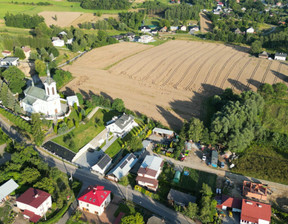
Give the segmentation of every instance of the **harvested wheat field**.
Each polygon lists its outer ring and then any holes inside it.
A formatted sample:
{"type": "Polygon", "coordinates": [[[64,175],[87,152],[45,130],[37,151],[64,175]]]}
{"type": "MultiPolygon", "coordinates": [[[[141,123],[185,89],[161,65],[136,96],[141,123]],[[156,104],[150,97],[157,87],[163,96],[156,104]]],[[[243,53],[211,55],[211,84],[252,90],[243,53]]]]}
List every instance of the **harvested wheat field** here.
{"type": "Polygon", "coordinates": [[[122,43],[95,49],[71,65],[64,67],[71,72],[76,78],[66,87],[75,91],[81,90],[87,93],[92,92],[105,94],[115,98],[122,98],[128,108],[145,114],[156,119],[173,128],[180,127],[183,119],[188,119],[192,116],[203,116],[203,101],[206,97],[220,92],[227,87],[232,88],[236,91],[242,91],[251,89],[255,90],[262,83],[267,82],[272,84],[278,82],[283,81],[288,74],[288,66],[285,62],[272,61],[250,57],[245,48],[220,44],[186,41],[170,41],[162,45],[145,50],[138,46],[148,46],[134,43],[122,43]],[[112,67],[107,71],[102,68],[112,67]],[[95,56],[93,60],[91,55],[95,56]],[[115,64],[116,60],[120,62],[115,64]]]}
{"type": "Polygon", "coordinates": [[[79,26],[79,24],[86,22],[95,22],[101,20],[107,19],[110,18],[110,17],[115,19],[118,20],[119,18],[118,14],[103,14],[99,17],[100,16],[94,16],[93,13],[83,13],[85,14],[81,14],[81,16],[74,20],[70,25],[75,26],[73,27],[79,26]]]}
{"type": "Polygon", "coordinates": [[[70,26],[71,23],[83,14],[84,13],[78,12],[66,12],[48,11],[44,11],[39,13],[38,14],[38,15],[43,16],[47,25],[48,26],[52,25],[56,25],[62,27],[66,27],[70,26]]]}

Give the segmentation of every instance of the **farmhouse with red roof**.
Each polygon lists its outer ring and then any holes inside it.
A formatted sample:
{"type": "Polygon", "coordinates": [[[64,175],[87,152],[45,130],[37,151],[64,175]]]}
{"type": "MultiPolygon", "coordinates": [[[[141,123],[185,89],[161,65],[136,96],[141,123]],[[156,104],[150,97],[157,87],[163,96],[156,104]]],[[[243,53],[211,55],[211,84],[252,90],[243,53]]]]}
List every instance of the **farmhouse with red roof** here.
{"type": "Polygon", "coordinates": [[[242,209],[241,213],[240,224],[256,223],[257,224],[269,224],[271,219],[271,205],[266,204],[258,202],[245,199],[243,199],[242,202],[242,209]]]}
{"type": "Polygon", "coordinates": [[[111,200],[111,196],[110,195],[111,191],[105,190],[104,191],[104,186],[89,186],[85,192],[84,191],[83,195],[78,198],[79,204],[79,206],[81,210],[100,215],[103,213],[105,208],[107,207],[111,200]]]}
{"type": "Polygon", "coordinates": [[[21,196],[16,199],[16,203],[18,208],[23,211],[23,213],[24,217],[29,219],[30,221],[35,223],[36,222],[45,214],[52,205],[52,201],[51,196],[49,193],[33,188],[29,188],[28,190],[24,192],[21,196]]]}

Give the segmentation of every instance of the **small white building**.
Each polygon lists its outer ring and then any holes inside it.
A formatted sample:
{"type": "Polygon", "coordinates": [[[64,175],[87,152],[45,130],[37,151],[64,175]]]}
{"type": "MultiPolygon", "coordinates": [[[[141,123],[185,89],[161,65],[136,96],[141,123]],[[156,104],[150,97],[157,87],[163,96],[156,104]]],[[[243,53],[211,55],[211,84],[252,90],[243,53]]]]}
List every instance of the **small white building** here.
{"type": "Polygon", "coordinates": [[[12,179],[10,179],[10,180],[6,182],[2,185],[0,187],[0,204],[5,201],[9,199],[9,195],[19,187],[19,185],[12,179]]]}
{"type": "Polygon", "coordinates": [[[62,40],[58,37],[52,37],[52,42],[53,46],[61,47],[65,45],[65,44],[64,40],[62,40]]]}
{"type": "Polygon", "coordinates": [[[157,179],[160,174],[161,173],[164,162],[162,158],[156,156],[152,156],[148,155],[150,156],[146,156],[139,169],[137,173],[138,176],[137,176],[136,180],[138,185],[145,187],[146,187],[151,190],[156,191],[158,187],[158,181],[157,179]]]}
{"type": "Polygon", "coordinates": [[[33,85],[32,81],[32,86],[28,87],[24,92],[25,98],[21,101],[20,105],[22,106],[24,111],[30,114],[35,113],[39,113],[44,114],[47,116],[63,115],[66,111],[62,111],[61,104],[60,96],[57,92],[56,83],[50,76],[50,72],[48,70],[47,75],[47,77],[44,83],[45,89],[40,88],[33,85]]]}
{"type": "Polygon", "coordinates": [[[164,138],[170,139],[174,137],[174,132],[170,130],[166,129],[159,128],[155,127],[152,131],[153,134],[158,135],[164,138]]]}
{"type": "Polygon", "coordinates": [[[73,38],[69,38],[71,39],[67,39],[66,44],[72,44],[73,42],[73,38]]]}
{"type": "Polygon", "coordinates": [[[193,26],[190,30],[190,32],[198,32],[199,30],[199,26],[193,26]]]}
{"type": "Polygon", "coordinates": [[[112,159],[106,154],[104,152],[104,154],[100,160],[90,169],[94,171],[95,171],[103,175],[104,175],[107,170],[111,164],[112,163],[112,159]]]}
{"type": "Polygon", "coordinates": [[[140,38],[138,40],[138,42],[143,43],[147,43],[154,42],[155,41],[153,37],[149,35],[144,35],[140,36],[140,38]]]}
{"type": "Polygon", "coordinates": [[[178,26],[170,26],[170,31],[174,31],[178,30],[178,26]]]}
{"type": "Polygon", "coordinates": [[[3,52],[2,50],[2,55],[5,57],[10,56],[12,54],[11,51],[5,50],[3,52]]]}
{"type": "Polygon", "coordinates": [[[287,54],[285,53],[278,53],[278,51],[275,55],[274,60],[276,60],[285,61],[287,57],[287,54]]]}
{"type": "Polygon", "coordinates": [[[183,31],[187,31],[187,27],[185,26],[181,26],[180,30],[183,31]]]}
{"type": "Polygon", "coordinates": [[[31,51],[30,47],[26,46],[23,46],[22,49],[25,55],[25,56],[27,60],[30,56],[31,51]]]}
{"type": "Polygon", "coordinates": [[[107,178],[113,181],[114,181],[118,182],[121,178],[127,175],[128,173],[136,163],[138,160],[134,154],[133,153],[129,153],[131,154],[128,154],[107,174],[107,178]]]}
{"type": "Polygon", "coordinates": [[[251,27],[247,29],[246,32],[247,33],[253,34],[255,31],[253,27],[251,27]]]}
{"type": "Polygon", "coordinates": [[[85,192],[84,191],[83,195],[78,198],[79,206],[79,208],[83,211],[89,212],[93,214],[96,214],[100,216],[104,211],[104,210],[109,204],[111,200],[111,191],[105,190],[104,191],[104,186],[89,186],[85,192]]]}
{"type": "Polygon", "coordinates": [[[79,101],[77,96],[75,95],[71,96],[69,96],[66,98],[68,105],[72,107],[76,102],[76,104],[79,108],[79,101]]]}
{"type": "Polygon", "coordinates": [[[1,59],[0,63],[0,67],[9,68],[7,67],[14,66],[18,66],[19,64],[19,58],[17,57],[6,57],[2,59],[1,59]]]}
{"type": "Polygon", "coordinates": [[[130,115],[123,114],[120,118],[118,118],[115,122],[111,123],[108,125],[106,127],[108,133],[111,132],[119,137],[123,137],[128,133],[135,127],[139,125],[134,121],[134,117],[130,115]]]}
{"type": "Polygon", "coordinates": [[[148,26],[142,26],[140,29],[140,31],[144,33],[148,33],[151,32],[151,28],[148,26]]]}
{"type": "Polygon", "coordinates": [[[44,215],[48,210],[48,209],[52,207],[52,203],[51,196],[49,193],[33,188],[29,188],[28,190],[24,192],[21,196],[16,199],[16,203],[18,208],[23,211],[23,213],[24,217],[29,219],[32,222],[37,222],[40,218],[44,216],[44,215]]]}

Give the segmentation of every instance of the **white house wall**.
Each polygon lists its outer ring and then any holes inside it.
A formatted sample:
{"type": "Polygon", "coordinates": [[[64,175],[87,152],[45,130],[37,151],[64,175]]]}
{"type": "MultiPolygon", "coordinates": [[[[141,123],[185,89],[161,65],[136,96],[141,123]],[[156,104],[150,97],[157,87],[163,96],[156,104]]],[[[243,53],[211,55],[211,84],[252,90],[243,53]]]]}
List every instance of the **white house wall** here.
{"type": "Polygon", "coordinates": [[[79,206],[81,210],[87,210],[91,213],[97,214],[100,215],[104,212],[104,208],[106,208],[109,204],[111,200],[111,196],[110,196],[111,194],[110,193],[103,203],[102,202],[101,206],[97,206],[86,202],[80,201],[79,202],[79,206]]]}
{"type": "Polygon", "coordinates": [[[25,204],[21,202],[16,201],[17,207],[22,210],[28,210],[42,217],[48,210],[48,209],[52,207],[52,203],[51,196],[49,197],[37,208],[35,208],[29,205],[25,204]]]}

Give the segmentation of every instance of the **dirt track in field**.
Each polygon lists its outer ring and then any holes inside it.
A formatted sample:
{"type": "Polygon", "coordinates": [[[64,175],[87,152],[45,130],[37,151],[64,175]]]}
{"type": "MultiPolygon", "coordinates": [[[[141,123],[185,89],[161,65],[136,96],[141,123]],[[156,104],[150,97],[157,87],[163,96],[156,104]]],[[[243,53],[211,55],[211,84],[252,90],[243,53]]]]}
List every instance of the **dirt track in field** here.
{"type": "Polygon", "coordinates": [[[170,41],[159,46],[146,49],[141,47],[146,46],[134,43],[123,43],[96,49],[90,52],[71,65],[64,67],[76,77],[67,87],[75,91],[82,90],[87,93],[92,92],[105,94],[115,98],[122,98],[128,108],[145,114],[158,120],[174,128],[180,127],[183,119],[188,119],[192,116],[203,116],[203,101],[207,96],[219,93],[226,88],[232,88],[236,91],[255,90],[262,83],[267,82],[271,84],[282,81],[288,76],[288,65],[284,62],[272,61],[250,57],[245,48],[211,43],[184,41],[170,41]],[[108,67],[113,66],[107,71],[102,69],[108,67]]]}

